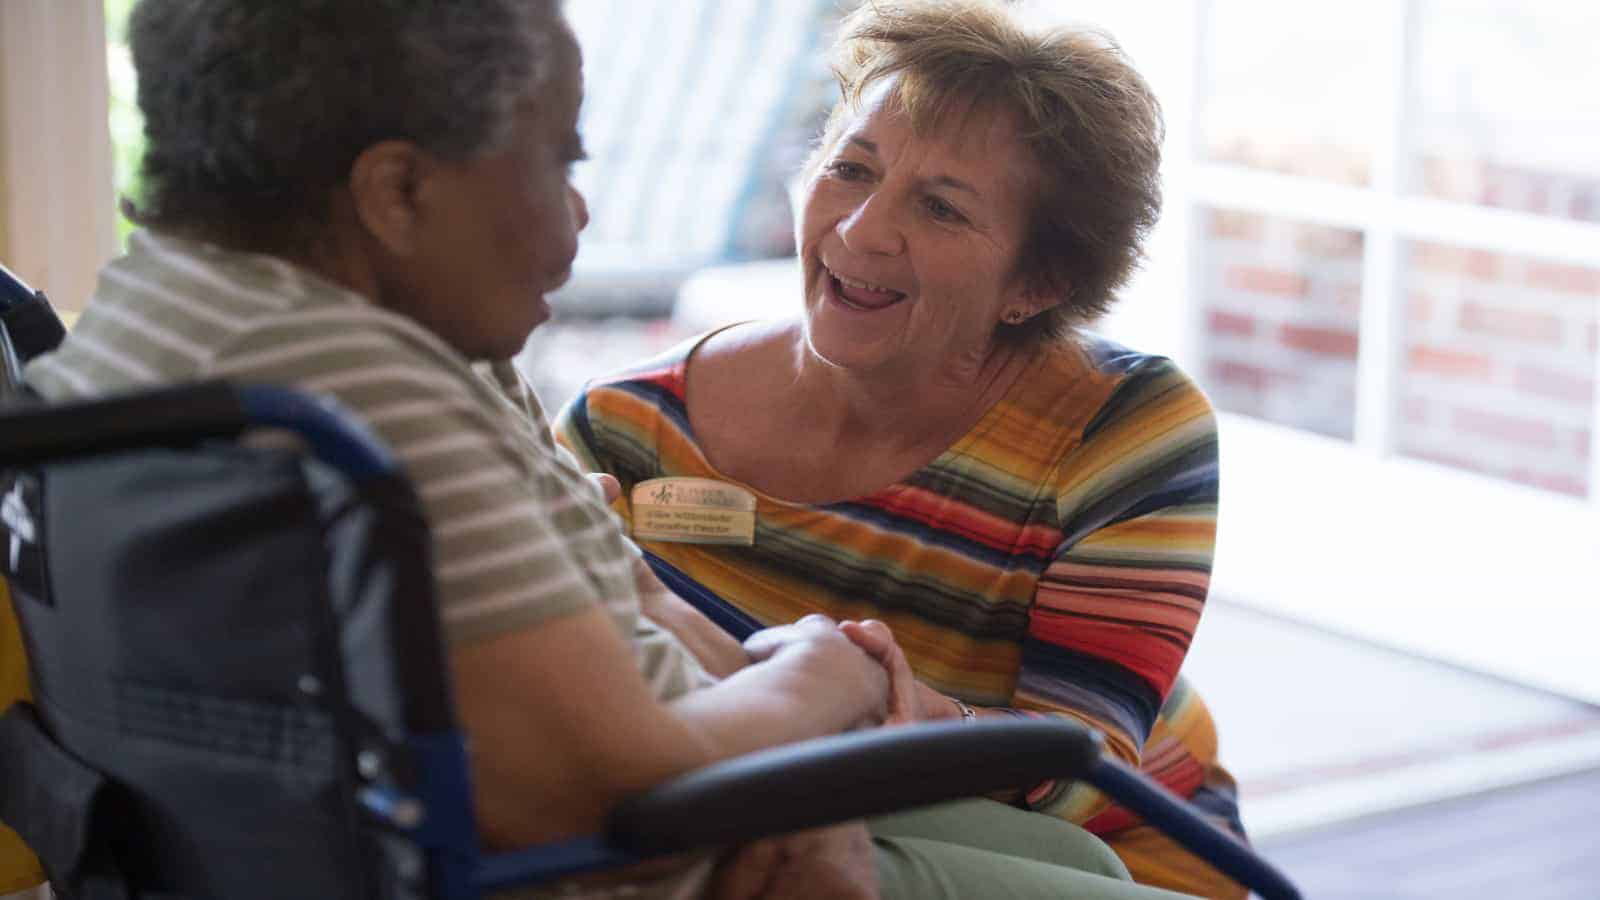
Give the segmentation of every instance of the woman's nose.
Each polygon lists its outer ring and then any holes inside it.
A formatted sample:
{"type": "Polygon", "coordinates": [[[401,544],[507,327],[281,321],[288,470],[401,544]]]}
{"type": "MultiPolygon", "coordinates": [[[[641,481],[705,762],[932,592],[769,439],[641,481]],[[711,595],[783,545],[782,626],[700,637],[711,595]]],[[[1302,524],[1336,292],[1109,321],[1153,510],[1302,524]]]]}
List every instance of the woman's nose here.
{"type": "Polygon", "coordinates": [[[568,201],[577,232],[585,229],[590,220],[589,211],[585,197],[577,188],[569,186],[569,194],[568,201]]]}
{"type": "Polygon", "coordinates": [[[903,236],[880,194],[874,194],[864,200],[841,219],[836,227],[838,233],[847,248],[857,253],[895,255],[904,249],[903,236]]]}

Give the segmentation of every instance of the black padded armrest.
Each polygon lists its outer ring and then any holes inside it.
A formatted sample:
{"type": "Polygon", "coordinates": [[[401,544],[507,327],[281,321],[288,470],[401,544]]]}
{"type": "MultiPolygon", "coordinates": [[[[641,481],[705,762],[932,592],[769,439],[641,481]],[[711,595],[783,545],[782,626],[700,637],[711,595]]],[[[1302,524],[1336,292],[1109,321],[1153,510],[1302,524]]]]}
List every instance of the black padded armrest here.
{"type": "Polygon", "coordinates": [[[795,744],[738,757],[697,770],[622,803],[610,816],[607,833],[618,846],[645,856],[722,845],[1032,784],[1047,777],[1076,778],[1085,773],[1100,754],[1100,735],[1082,726],[1058,720],[1005,720],[886,728],[795,744]]]}
{"type": "Polygon", "coordinates": [[[236,435],[249,425],[233,388],[224,382],[205,382],[114,398],[65,404],[22,406],[0,415],[0,466],[32,465],[48,459],[85,455],[132,447],[166,443],[190,443],[204,438],[236,435]]]}

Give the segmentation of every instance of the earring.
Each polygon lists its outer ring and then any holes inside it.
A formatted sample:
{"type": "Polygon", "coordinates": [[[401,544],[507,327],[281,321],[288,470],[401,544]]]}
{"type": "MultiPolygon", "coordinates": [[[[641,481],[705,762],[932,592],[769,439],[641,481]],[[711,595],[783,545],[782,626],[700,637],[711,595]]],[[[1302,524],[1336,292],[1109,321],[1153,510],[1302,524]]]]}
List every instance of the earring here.
{"type": "Polygon", "coordinates": [[[1005,313],[1004,319],[1007,323],[1015,325],[1024,321],[1026,317],[1025,313],[1019,310],[1010,310],[1005,313]]]}

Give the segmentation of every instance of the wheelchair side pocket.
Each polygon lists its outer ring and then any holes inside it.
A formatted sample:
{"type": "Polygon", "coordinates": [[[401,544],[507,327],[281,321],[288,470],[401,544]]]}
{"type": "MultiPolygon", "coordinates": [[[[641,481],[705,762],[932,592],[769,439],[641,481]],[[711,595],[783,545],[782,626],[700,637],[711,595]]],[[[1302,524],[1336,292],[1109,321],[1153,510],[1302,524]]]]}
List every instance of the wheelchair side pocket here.
{"type": "Polygon", "coordinates": [[[90,875],[111,874],[100,869],[113,864],[92,846],[93,824],[113,787],[106,777],[65,752],[44,732],[30,704],[18,701],[0,719],[0,819],[17,832],[37,854],[51,882],[69,891],[90,875]]]}

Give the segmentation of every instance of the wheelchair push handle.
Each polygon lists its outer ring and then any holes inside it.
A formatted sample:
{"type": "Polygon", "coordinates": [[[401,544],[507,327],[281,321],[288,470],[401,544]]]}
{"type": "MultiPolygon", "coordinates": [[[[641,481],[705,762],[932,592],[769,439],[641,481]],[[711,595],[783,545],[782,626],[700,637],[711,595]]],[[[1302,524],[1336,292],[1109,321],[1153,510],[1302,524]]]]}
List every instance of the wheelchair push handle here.
{"type": "Polygon", "coordinates": [[[0,312],[35,299],[39,294],[14,273],[0,263],[0,312]]]}
{"type": "Polygon", "coordinates": [[[258,386],[235,386],[223,381],[207,381],[105,399],[17,408],[0,417],[0,466],[23,466],[125,449],[193,444],[206,439],[234,437],[255,426],[289,430],[304,440],[312,454],[356,479],[391,476],[398,472],[398,464],[385,444],[333,402],[288,389],[258,386]]]}

